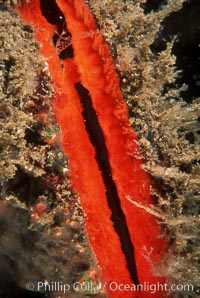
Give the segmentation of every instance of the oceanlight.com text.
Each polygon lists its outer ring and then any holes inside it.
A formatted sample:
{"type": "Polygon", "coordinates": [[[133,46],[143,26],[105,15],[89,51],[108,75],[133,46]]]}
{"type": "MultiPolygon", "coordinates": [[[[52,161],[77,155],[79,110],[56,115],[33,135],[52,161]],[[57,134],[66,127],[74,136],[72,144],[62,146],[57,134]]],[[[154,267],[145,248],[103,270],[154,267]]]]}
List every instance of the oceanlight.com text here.
{"type": "Polygon", "coordinates": [[[162,283],[162,284],[158,282],[154,284],[147,282],[143,282],[145,283],[136,285],[134,284],[126,284],[120,283],[113,281],[109,283],[103,282],[96,283],[92,282],[76,282],[72,284],[65,283],[61,281],[43,282],[41,281],[36,283],[28,282],[26,285],[27,290],[31,291],[44,292],[53,292],[66,293],[70,291],[80,292],[85,293],[83,292],[97,293],[102,291],[106,291],[108,290],[114,292],[148,292],[152,293],[161,292],[191,292],[194,290],[194,286],[191,284],[172,284],[162,283]]]}
{"type": "Polygon", "coordinates": [[[134,285],[136,284],[121,284],[114,281],[109,283],[109,289],[110,291],[133,292],[137,292],[141,291],[142,292],[146,291],[152,293],[152,294],[161,291],[169,292],[184,291],[192,291],[194,290],[194,286],[191,284],[170,284],[164,283],[162,284],[158,282],[154,284],[153,283],[145,282],[142,284],[134,285]]]}

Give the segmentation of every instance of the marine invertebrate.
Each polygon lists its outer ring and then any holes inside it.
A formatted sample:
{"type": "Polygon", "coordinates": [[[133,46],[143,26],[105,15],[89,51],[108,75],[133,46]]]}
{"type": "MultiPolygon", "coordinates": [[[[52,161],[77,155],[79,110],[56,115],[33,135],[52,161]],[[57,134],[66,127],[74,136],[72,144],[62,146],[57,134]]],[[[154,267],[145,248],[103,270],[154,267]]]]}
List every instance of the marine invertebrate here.
{"type": "MultiPolygon", "coordinates": [[[[103,1],[87,0],[98,23],[111,48],[121,80],[121,84],[125,99],[128,105],[132,125],[137,132],[145,161],[145,167],[153,177],[154,188],[151,193],[158,198],[158,207],[150,208],[138,203],[128,196],[129,202],[157,216],[164,224],[172,244],[163,268],[174,283],[190,283],[198,286],[198,225],[199,167],[199,146],[198,142],[199,132],[199,101],[194,96],[189,80],[193,80],[192,85],[196,84],[195,92],[198,92],[198,63],[196,59],[198,44],[198,17],[199,4],[197,0],[191,2],[186,0],[167,1],[162,5],[161,1],[126,0],[103,1]],[[187,91],[183,88],[179,88],[181,81],[189,85],[187,91]],[[175,43],[171,39],[172,35],[177,35],[175,43]],[[185,72],[176,71],[177,68],[185,72]],[[187,72],[187,78],[183,75],[187,72]],[[181,9],[179,12],[172,12],[181,9]]],[[[65,193],[66,187],[57,180],[58,170],[66,174],[64,181],[69,183],[69,170],[67,166],[63,167],[62,159],[54,158],[62,153],[58,152],[60,137],[54,135],[59,132],[58,125],[44,128],[49,122],[49,107],[52,118],[53,114],[49,101],[50,95],[43,88],[48,80],[47,63],[43,64],[38,46],[32,37],[34,28],[20,20],[9,4],[17,1],[8,0],[1,3],[2,26],[3,30],[0,37],[2,45],[0,57],[2,78],[0,91],[1,95],[1,150],[1,201],[5,202],[14,196],[19,207],[22,200],[32,218],[26,227],[25,238],[32,242],[29,236],[32,225],[39,230],[38,220],[43,224],[49,219],[48,226],[53,228],[53,217],[55,196],[51,190],[56,185],[55,193],[58,200],[66,200],[65,193]],[[42,202],[48,205],[42,217],[38,217],[37,205],[42,202]],[[41,180],[45,181],[46,171],[51,173],[43,188],[44,195],[38,197],[37,189],[41,191],[41,180]],[[46,146],[42,136],[53,139],[48,141],[50,147],[46,146]],[[52,146],[55,139],[56,143],[53,150],[52,146]],[[39,174],[40,178],[35,179],[39,174]]],[[[44,271],[43,261],[36,264],[37,260],[30,255],[36,268],[50,281],[58,277],[57,273],[51,275],[54,271],[44,271]]],[[[60,269],[68,282],[68,275],[73,276],[69,265],[60,269]]],[[[13,276],[21,289],[20,278],[13,268],[13,276]]],[[[10,279],[1,271],[1,284],[10,279]]],[[[65,37],[63,26],[62,31],[55,30],[57,37],[65,37]]],[[[69,193],[69,200],[73,207],[77,199],[69,193]]],[[[73,225],[78,225],[74,221],[77,217],[81,219],[81,214],[79,210],[73,217],[73,225]]],[[[78,262],[77,255],[70,256],[69,262],[78,262]]],[[[16,285],[10,287],[12,297],[16,295],[16,285]]],[[[27,219],[22,212],[19,220],[22,224],[27,219]]],[[[186,293],[178,292],[177,296],[186,297],[186,293]]],[[[196,293],[191,290],[189,295],[196,298],[196,293]]],[[[9,217],[10,204],[4,217],[9,217]]],[[[48,264],[50,255],[45,254],[45,258],[48,264]]],[[[73,239],[66,238],[71,247],[73,239]]],[[[11,228],[7,236],[13,238],[11,228]]],[[[11,250],[8,244],[12,241],[7,241],[7,252],[11,250]]],[[[56,235],[60,234],[60,228],[56,228],[56,235]]],[[[1,244],[5,239],[2,233],[1,244]]],[[[16,257],[16,270],[19,259],[16,257]]],[[[4,228],[1,220],[0,229],[4,228]]],[[[22,246],[26,245],[27,241],[23,241],[22,246]]],[[[43,296],[42,292],[34,295],[43,296]]],[[[59,215],[56,215],[58,225],[59,215]]],[[[74,295],[70,292],[70,298],[74,295]]]]}
{"type": "MultiPolygon", "coordinates": [[[[86,217],[85,223],[88,235],[99,264],[102,269],[103,278],[108,282],[114,281],[124,284],[133,282],[137,284],[147,281],[151,283],[164,282],[164,278],[155,276],[149,260],[155,265],[162,259],[167,244],[161,238],[161,233],[155,217],[136,205],[130,204],[127,196],[140,204],[149,207],[153,202],[150,193],[150,181],[142,166],[142,162],[138,155],[137,137],[130,125],[127,115],[127,109],[119,87],[119,83],[109,51],[91,15],[83,1],[55,1],[48,7],[46,1],[33,0],[28,4],[24,4],[18,9],[23,18],[33,23],[36,31],[36,37],[41,44],[41,54],[46,57],[55,90],[55,98],[54,105],[57,121],[61,126],[63,151],[68,154],[72,185],[79,195],[86,217]],[[60,48],[63,32],[65,44],[60,48]],[[55,48],[51,42],[53,38],[55,48]]],[[[125,293],[117,292],[118,297],[125,297],[125,293]]],[[[110,297],[117,294],[109,291],[110,297]]],[[[158,297],[162,296],[162,292],[157,292],[158,297]]],[[[146,297],[152,293],[145,292],[146,297]]],[[[133,298],[139,295],[133,293],[133,298]]]]}

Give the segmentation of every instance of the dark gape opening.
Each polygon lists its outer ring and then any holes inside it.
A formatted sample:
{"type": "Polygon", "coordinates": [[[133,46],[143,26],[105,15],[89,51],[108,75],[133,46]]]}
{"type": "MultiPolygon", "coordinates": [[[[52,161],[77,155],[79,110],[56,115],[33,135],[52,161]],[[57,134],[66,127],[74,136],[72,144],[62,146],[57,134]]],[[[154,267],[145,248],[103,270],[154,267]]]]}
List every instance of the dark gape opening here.
{"type": "Polygon", "coordinates": [[[74,85],[79,95],[83,110],[82,114],[85,120],[85,126],[89,136],[90,140],[94,147],[96,151],[96,155],[95,157],[102,175],[106,190],[107,201],[112,213],[111,218],[114,225],[114,228],[118,235],[120,239],[121,247],[126,259],[127,265],[131,278],[135,284],[139,284],[136,265],[134,257],[134,248],[130,236],[126,222],[125,216],[121,208],[120,202],[117,191],[115,183],[113,180],[110,166],[109,162],[107,149],[105,143],[104,136],[94,109],[93,108],[91,98],[89,93],[87,89],[79,82],[74,85]]]}
{"type": "Polygon", "coordinates": [[[62,12],[59,8],[54,0],[40,0],[40,8],[43,15],[47,20],[50,24],[55,25],[59,28],[58,29],[62,31],[64,26],[65,20],[64,16],[62,12]]]}
{"type": "Polygon", "coordinates": [[[50,24],[58,26],[57,27],[57,29],[53,37],[53,43],[55,47],[59,47],[60,49],[63,48],[59,51],[59,55],[58,55],[61,60],[64,60],[68,58],[72,58],[74,57],[73,48],[71,44],[65,47],[65,41],[69,40],[71,39],[71,35],[69,31],[67,29],[67,25],[66,21],[62,12],[57,5],[55,1],[56,0],[40,0],[40,7],[42,14],[50,24]]]}
{"type": "Polygon", "coordinates": [[[71,43],[68,42],[71,42],[71,35],[66,29],[62,32],[58,34],[56,32],[53,37],[53,41],[54,47],[56,47],[58,51],[57,52],[58,55],[61,60],[64,60],[68,58],[73,58],[74,56],[73,48],[71,43]]]}

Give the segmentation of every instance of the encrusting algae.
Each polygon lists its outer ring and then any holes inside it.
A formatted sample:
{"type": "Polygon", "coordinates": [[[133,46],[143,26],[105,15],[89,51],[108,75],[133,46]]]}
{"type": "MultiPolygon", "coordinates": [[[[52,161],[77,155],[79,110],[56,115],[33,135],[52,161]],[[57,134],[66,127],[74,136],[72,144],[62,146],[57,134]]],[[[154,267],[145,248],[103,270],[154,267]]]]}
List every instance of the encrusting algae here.
{"type": "MultiPolygon", "coordinates": [[[[1,183],[0,220],[1,264],[8,273],[11,269],[7,259],[12,259],[21,273],[12,272],[9,283],[17,283],[14,289],[7,289],[0,284],[0,292],[6,297],[7,290],[11,297],[15,291],[23,291],[26,283],[33,276],[53,280],[62,280],[70,284],[77,280],[91,280],[96,284],[100,279],[98,268],[89,246],[84,228],[84,216],[77,196],[70,187],[68,160],[61,150],[58,126],[55,122],[51,102],[54,91],[47,74],[45,61],[39,54],[39,46],[33,38],[34,29],[21,20],[13,9],[11,1],[7,1],[1,4],[1,41],[2,49],[0,54],[1,64],[0,125],[1,132],[0,171],[1,183]],[[29,250],[16,235],[17,231],[28,243],[29,250]],[[24,266],[19,265],[22,260],[17,250],[25,257],[24,266]],[[16,251],[9,253],[11,244],[16,251]],[[27,281],[22,277],[27,274],[27,281]],[[65,255],[61,254],[65,249],[65,255]]],[[[194,292],[177,292],[176,297],[196,297],[198,293],[199,275],[198,271],[199,191],[200,182],[199,177],[199,99],[187,102],[181,98],[186,86],[176,86],[176,81],[181,75],[181,70],[177,70],[173,48],[177,37],[168,38],[163,49],[159,52],[153,51],[152,47],[159,35],[164,20],[172,14],[184,8],[186,0],[170,1],[155,11],[146,12],[146,1],[141,0],[129,1],[113,0],[87,0],[89,5],[103,34],[111,49],[119,76],[124,97],[129,108],[130,121],[139,138],[138,142],[144,159],[144,168],[152,177],[152,194],[158,202],[158,206],[146,211],[155,213],[163,228],[163,234],[171,243],[169,252],[161,267],[155,269],[158,275],[164,271],[172,283],[181,284],[193,284],[194,292]]],[[[105,297],[104,293],[93,293],[93,297],[105,297]]],[[[77,297],[77,293],[69,292],[66,297],[77,297]]]]}

